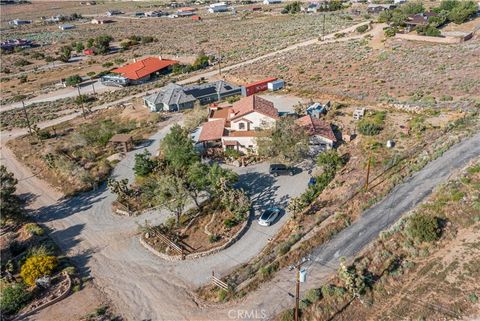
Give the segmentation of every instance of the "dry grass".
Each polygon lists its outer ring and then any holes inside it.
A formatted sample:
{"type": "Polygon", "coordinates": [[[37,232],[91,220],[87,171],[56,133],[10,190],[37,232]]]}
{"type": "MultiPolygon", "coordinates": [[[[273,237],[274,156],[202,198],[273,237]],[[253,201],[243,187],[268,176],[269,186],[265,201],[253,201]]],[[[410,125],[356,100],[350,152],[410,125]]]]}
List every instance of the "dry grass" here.
{"type": "Polygon", "coordinates": [[[333,96],[354,99],[364,102],[408,102],[429,107],[440,106],[447,107],[478,106],[480,97],[480,77],[477,71],[480,65],[475,57],[480,55],[480,40],[478,39],[455,45],[437,45],[387,40],[386,49],[376,51],[370,47],[368,39],[363,40],[305,47],[294,51],[279,55],[267,61],[260,61],[232,72],[226,76],[235,79],[247,79],[271,76],[282,78],[286,81],[290,90],[300,95],[315,98],[333,96]]]}

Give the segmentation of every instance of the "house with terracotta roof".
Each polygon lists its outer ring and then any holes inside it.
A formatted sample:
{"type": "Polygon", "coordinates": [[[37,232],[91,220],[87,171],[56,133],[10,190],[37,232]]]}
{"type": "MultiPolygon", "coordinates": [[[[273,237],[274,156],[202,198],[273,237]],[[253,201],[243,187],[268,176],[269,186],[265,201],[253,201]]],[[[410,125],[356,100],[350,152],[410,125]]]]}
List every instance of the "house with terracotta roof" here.
{"type": "Polygon", "coordinates": [[[306,115],[296,120],[296,124],[304,128],[310,138],[309,140],[310,150],[313,154],[315,154],[322,150],[327,149],[331,149],[336,142],[336,138],[333,131],[331,124],[324,121],[311,115],[306,115]]]}
{"type": "Polygon", "coordinates": [[[217,146],[220,140],[223,149],[234,149],[241,152],[254,151],[256,148],[256,138],[262,133],[262,129],[272,128],[279,118],[278,112],[273,103],[265,99],[255,95],[251,95],[243,98],[229,106],[220,107],[215,105],[210,108],[209,120],[202,127],[198,141],[205,144],[212,143],[217,146]]]}
{"type": "Polygon", "coordinates": [[[102,83],[116,85],[114,84],[126,85],[143,83],[149,80],[153,77],[161,74],[165,74],[171,71],[173,65],[178,64],[178,61],[166,59],[162,59],[162,57],[149,57],[138,61],[134,60],[134,62],[111,71],[115,75],[106,75],[101,78],[102,83]]]}

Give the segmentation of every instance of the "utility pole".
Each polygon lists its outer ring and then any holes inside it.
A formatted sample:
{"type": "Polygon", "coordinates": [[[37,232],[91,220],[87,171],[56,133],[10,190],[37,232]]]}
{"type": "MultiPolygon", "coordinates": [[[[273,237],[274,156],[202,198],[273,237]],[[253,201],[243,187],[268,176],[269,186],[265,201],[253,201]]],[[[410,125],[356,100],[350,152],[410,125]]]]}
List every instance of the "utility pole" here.
{"type": "Polygon", "coordinates": [[[323,13],[323,19],[322,34],[322,41],[326,40],[325,39],[325,29],[326,15],[327,14],[323,13]]]}
{"type": "Polygon", "coordinates": [[[294,268],[296,271],[296,285],[295,304],[294,319],[295,321],[299,321],[299,311],[300,291],[300,283],[304,283],[305,281],[306,276],[306,272],[305,270],[301,268],[304,263],[310,260],[310,258],[308,257],[303,257],[298,263],[294,265],[289,267],[289,271],[293,270],[294,268]]]}
{"type": "Polygon", "coordinates": [[[371,155],[369,152],[367,167],[366,181],[365,186],[365,190],[368,191],[369,179],[370,170],[371,166],[371,155]]]}
{"type": "Polygon", "coordinates": [[[32,135],[32,131],[30,122],[28,116],[25,104],[23,100],[22,99],[22,103],[23,109],[22,107],[24,114],[27,124],[29,130],[29,134],[32,135]]]}
{"type": "Polygon", "coordinates": [[[94,96],[96,94],[94,86],[94,83],[92,83],[92,88],[94,96]]]}
{"type": "Polygon", "coordinates": [[[220,53],[219,54],[218,62],[219,70],[219,76],[222,76],[221,65],[222,57],[220,53]]]}

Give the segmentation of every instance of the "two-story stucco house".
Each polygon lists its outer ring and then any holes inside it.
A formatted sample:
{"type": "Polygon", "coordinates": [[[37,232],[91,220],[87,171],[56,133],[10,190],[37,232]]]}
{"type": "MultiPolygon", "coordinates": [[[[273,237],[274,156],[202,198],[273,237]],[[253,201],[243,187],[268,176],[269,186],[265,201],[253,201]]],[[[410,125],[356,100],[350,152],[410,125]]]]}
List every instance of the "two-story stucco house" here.
{"type": "Polygon", "coordinates": [[[211,107],[209,121],[203,125],[199,138],[199,142],[208,143],[221,143],[222,149],[234,149],[243,152],[256,149],[256,138],[259,134],[259,130],[272,127],[279,118],[278,112],[273,103],[256,95],[252,95],[241,99],[230,106],[222,107],[211,107]]]}

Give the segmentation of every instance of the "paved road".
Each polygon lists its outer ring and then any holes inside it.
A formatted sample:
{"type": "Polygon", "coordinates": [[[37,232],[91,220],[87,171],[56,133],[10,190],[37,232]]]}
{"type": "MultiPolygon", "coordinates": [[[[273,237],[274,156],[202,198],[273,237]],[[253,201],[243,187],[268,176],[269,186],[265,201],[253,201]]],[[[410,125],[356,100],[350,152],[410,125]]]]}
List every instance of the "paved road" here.
{"type": "MultiPolygon", "coordinates": [[[[78,89],[74,87],[66,87],[48,93],[42,94],[31,99],[24,101],[27,106],[34,103],[46,102],[50,102],[66,98],[69,98],[78,96],[78,89]]],[[[102,93],[108,91],[116,91],[122,88],[117,87],[107,86],[103,85],[100,81],[95,81],[91,82],[87,82],[84,84],[80,85],[80,94],[90,94],[94,92],[97,93],[102,93]]],[[[0,112],[14,109],[22,107],[22,103],[20,102],[13,103],[0,106],[0,112]]]]}

